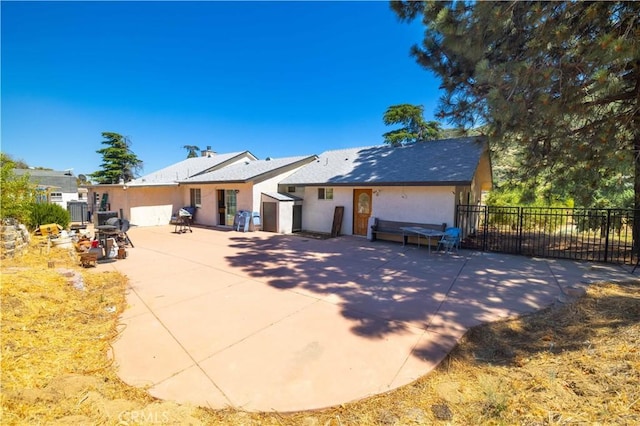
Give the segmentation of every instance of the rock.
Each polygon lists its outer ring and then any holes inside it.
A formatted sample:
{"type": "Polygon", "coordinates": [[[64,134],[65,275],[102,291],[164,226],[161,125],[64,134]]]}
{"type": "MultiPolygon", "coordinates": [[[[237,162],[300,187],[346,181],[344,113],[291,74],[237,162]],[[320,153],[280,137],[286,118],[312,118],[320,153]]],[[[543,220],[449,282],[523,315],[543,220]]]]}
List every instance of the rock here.
{"type": "Polygon", "coordinates": [[[434,416],[439,420],[447,421],[452,420],[453,414],[451,410],[448,405],[443,403],[444,404],[435,404],[431,406],[431,410],[434,416]]]}
{"type": "Polygon", "coordinates": [[[383,410],[379,415],[379,416],[378,420],[380,424],[387,425],[393,425],[398,424],[399,420],[399,418],[388,410],[383,410]]]}

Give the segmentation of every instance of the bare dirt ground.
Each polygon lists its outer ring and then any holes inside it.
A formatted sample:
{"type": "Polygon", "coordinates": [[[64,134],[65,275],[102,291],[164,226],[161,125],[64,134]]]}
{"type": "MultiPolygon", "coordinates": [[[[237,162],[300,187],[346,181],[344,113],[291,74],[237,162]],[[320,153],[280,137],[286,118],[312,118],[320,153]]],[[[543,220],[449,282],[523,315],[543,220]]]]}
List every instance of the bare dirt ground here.
{"type": "Polygon", "coordinates": [[[592,285],[583,297],[521,318],[480,326],[470,330],[460,343],[435,371],[411,384],[385,394],[314,412],[286,413],[248,413],[234,409],[220,410],[186,406],[154,399],[143,389],[130,387],[119,380],[111,361],[110,346],[120,331],[118,316],[126,307],[125,297],[126,279],[118,273],[96,273],[79,267],[77,255],[64,250],[48,250],[34,243],[28,254],[12,260],[3,260],[1,298],[2,387],[0,421],[4,425],[43,424],[133,424],[315,425],[515,424],[530,425],[595,424],[640,425],[640,287],[633,283],[592,285]]]}

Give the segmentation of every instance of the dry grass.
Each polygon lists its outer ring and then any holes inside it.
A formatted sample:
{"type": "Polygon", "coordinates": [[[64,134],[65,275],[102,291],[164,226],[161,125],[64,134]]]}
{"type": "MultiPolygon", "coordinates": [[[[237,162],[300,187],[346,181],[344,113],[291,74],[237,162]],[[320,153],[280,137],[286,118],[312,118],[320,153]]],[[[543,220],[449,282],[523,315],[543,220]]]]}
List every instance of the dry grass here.
{"type": "Polygon", "coordinates": [[[640,424],[640,288],[637,283],[593,285],[585,296],[570,304],[555,307],[521,318],[473,328],[463,339],[460,344],[435,371],[413,383],[385,394],[321,411],[281,414],[193,408],[155,400],[143,390],[127,386],[118,379],[110,360],[110,345],[118,331],[117,315],[125,308],[125,278],[116,273],[97,273],[78,268],[76,257],[63,250],[53,250],[48,254],[35,244],[28,255],[2,263],[2,417],[1,424],[175,424],[302,425],[521,424],[525,425],[588,424],[640,424]],[[78,290],[58,271],[58,267],[72,268],[82,275],[85,290],[78,290]],[[47,267],[52,260],[57,268],[47,267]]]}

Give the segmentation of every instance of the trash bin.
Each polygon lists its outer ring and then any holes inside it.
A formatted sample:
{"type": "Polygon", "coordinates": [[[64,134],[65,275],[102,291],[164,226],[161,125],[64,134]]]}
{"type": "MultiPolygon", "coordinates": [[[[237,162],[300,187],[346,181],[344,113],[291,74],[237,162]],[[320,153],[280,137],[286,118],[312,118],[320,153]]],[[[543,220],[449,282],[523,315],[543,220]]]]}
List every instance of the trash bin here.
{"type": "Polygon", "coordinates": [[[261,225],[260,217],[260,213],[258,212],[253,212],[252,214],[252,218],[253,230],[259,230],[261,225]]]}

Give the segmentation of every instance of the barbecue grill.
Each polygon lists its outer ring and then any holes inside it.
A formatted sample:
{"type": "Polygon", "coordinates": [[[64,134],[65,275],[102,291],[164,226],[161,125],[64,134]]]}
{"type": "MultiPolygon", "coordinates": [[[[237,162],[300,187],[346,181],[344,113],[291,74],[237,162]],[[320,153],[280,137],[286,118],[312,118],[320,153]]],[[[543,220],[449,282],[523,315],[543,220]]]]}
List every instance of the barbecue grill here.
{"type": "Polygon", "coordinates": [[[184,207],[179,210],[177,215],[175,219],[176,223],[174,233],[181,233],[192,232],[191,225],[195,211],[194,207],[184,207]]]}

